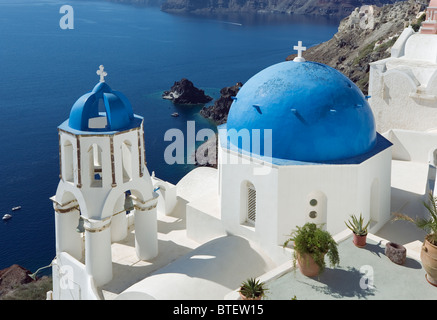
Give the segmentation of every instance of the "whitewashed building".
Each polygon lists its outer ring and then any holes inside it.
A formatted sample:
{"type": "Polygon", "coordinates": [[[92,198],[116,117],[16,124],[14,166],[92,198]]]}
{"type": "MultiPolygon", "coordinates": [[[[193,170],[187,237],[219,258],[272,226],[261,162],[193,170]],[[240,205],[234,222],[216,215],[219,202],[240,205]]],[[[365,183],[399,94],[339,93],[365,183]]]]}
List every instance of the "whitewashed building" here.
{"type": "MultiPolygon", "coordinates": [[[[385,137],[393,143],[392,180],[393,189],[391,211],[396,212],[400,210],[408,212],[412,196],[425,199],[427,194],[435,190],[435,176],[437,161],[437,31],[437,0],[432,0],[426,12],[426,17],[419,31],[415,32],[411,27],[405,28],[391,49],[391,57],[370,64],[369,93],[370,97],[369,101],[377,123],[377,129],[385,137]]],[[[417,215],[422,214],[415,209],[417,215]]]]}
{"type": "Polygon", "coordinates": [[[343,74],[323,64],[307,61],[302,56],[302,44],[294,48],[300,53],[295,60],[276,64],[261,71],[246,82],[234,99],[226,123],[218,128],[218,168],[201,167],[194,169],[176,184],[163,181],[146,170],[143,118],[134,114],[128,99],[119,92],[112,90],[104,81],[105,73],[100,69],[101,82],[73,105],[69,119],[59,126],[60,183],[53,200],[56,229],[56,256],[53,262],[53,299],[224,299],[248,277],[259,277],[290,260],[290,249],[281,247],[291,231],[307,222],[321,224],[333,235],[343,234],[346,228],[344,223],[353,213],[371,221],[370,232],[374,233],[386,226],[392,211],[408,206],[408,191],[421,198],[434,188],[437,153],[436,109],[437,103],[437,34],[428,34],[436,16],[428,11],[427,22],[419,34],[407,27],[392,49],[392,57],[371,64],[369,99],[343,74]]]}
{"type": "Polygon", "coordinates": [[[285,258],[281,247],[291,230],[308,222],[323,224],[328,231],[334,234],[345,229],[344,222],[353,214],[362,214],[366,219],[370,219],[374,230],[380,228],[390,218],[390,187],[391,143],[376,132],[373,116],[365,97],[353,83],[338,71],[319,63],[290,61],[273,65],[254,76],[241,88],[230,110],[227,123],[219,128],[218,195],[209,199],[218,201],[216,213],[203,212],[190,204],[199,200],[189,201],[187,208],[187,232],[196,239],[205,240],[218,234],[220,225],[223,234],[229,233],[243,236],[258,244],[278,262],[285,258]],[[205,225],[204,220],[215,221],[205,225]]]}

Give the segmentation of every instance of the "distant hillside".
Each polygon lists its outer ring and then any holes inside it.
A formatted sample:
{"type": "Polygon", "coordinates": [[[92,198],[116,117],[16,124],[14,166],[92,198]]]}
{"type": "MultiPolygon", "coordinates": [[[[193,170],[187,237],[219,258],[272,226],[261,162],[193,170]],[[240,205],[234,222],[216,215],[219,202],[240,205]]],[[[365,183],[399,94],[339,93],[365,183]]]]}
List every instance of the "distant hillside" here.
{"type": "Polygon", "coordinates": [[[165,0],[106,0],[106,1],[118,3],[122,3],[135,5],[144,6],[161,6],[165,0]]]}
{"type": "MultiPolygon", "coordinates": [[[[362,91],[367,95],[369,74],[369,63],[389,57],[391,54],[391,48],[406,26],[411,24],[417,32],[423,18],[423,12],[430,1],[423,1],[411,0],[398,2],[394,4],[380,7],[373,6],[372,22],[373,26],[362,20],[363,17],[357,9],[341,21],[338,31],[331,40],[310,48],[304,52],[304,57],[310,61],[314,61],[326,64],[340,71],[348,77],[359,86],[362,91]]],[[[296,55],[294,54],[286,58],[291,61],[296,55]]]]}
{"type": "MultiPolygon", "coordinates": [[[[161,7],[163,11],[171,13],[183,13],[206,14],[246,12],[251,13],[276,13],[297,14],[320,15],[327,15],[345,17],[351,13],[356,7],[360,7],[365,4],[369,4],[369,1],[363,0],[201,0],[166,0],[161,7]]],[[[371,4],[379,6],[386,4],[392,4],[400,0],[371,0],[371,4]]]]}

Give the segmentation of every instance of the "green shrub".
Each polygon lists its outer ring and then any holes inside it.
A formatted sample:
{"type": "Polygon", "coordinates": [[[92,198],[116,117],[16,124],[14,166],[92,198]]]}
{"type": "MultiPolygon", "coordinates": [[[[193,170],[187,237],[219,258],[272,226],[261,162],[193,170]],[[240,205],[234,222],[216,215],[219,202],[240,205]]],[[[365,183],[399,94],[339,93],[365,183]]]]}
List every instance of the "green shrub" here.
{"type": "Polygon", "coordinates": [[[299,227],[290,234],[290,238],[284,242],[284,247],[287,246],[290,241],[294,242],[293,264],[296,266],[297,254],[302,254],[306,253],[311,255],[315,262],[319,267],[321,272],[325,269],[326,265],[324,257],[327,256],[331,266],[333,267],[339,264],[340,260],[338,251],[337,244],[329,232],[324,230],[313,223],[306,223],[303,227],[299,227]]]}

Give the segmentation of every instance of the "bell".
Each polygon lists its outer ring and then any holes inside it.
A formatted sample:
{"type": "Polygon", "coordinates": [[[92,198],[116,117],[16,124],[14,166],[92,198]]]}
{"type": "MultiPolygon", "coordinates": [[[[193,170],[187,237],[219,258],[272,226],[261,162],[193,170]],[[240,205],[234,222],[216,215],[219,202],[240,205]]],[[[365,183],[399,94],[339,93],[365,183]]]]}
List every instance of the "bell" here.
{"type": "Polygon", "coordinates": [[[84,221],[82,217],[81,218],[80,216],[78,225],[76,229],[76,230],[78,233],[82,233],[85,232],[84,223],[84,221]]]}
{"type": "Polygon", "coordinates": [[[133,211],[135,209],[134,206],[133,199],[131,195],[127,195],[125,199],[124,207],[125,211],[133,211]]]}

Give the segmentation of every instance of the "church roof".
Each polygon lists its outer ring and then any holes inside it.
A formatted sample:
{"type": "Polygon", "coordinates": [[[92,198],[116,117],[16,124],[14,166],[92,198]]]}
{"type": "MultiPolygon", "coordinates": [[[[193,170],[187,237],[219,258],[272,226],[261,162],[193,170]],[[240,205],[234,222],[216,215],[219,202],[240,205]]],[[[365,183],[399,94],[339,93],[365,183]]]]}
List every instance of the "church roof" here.
{"type": "Polygon", "coordinates": [[[114,91],[106,84],[105,79],[107,74],[102,64],[96,72],[100,77],[100,82],[89,92],[80,97],[75,103],[71,109],[69,119],[60,126],[61,129],[78,134],[113,133],[119,131],[123,131],[138,127],[141,125],[143,118],[136,115],[134,115],[132,107],[128,99],[120,92],[114,91]]]}
{"type": "Polygon", "coordinates": [[[269,152],[272,158],[309,162],[323,162],[356,157],[369,152],[376,146],[377,138],[374,117],[366,98],[356,85],[340,72],[326,65],[314,62],[286,61],[266,68],[247,81],[236,96],[229,112],[227,123],[228,141],[241,150],[257,155],[266,156],[269,152]],[[247,132],[252,138],[249,144],[244,142],[242,138],[247,132]],[[269,131],[272,137],[271,147],[269,143],[269,131]],[[238,135],[231,135],[234,128],[238,135]]]}
{"type": "Polygon", "coordinates": [[[68,125],[72,129],[82,131],[117,131],[132,128],[136,122],[131,105],[127,98],[120,92],[114,91],[104,82],[99,82],[92,91],[85,94],[76,101],[71,110],[68,125]],[[98,105],[102,106],[100,111],[98,105]]]}

